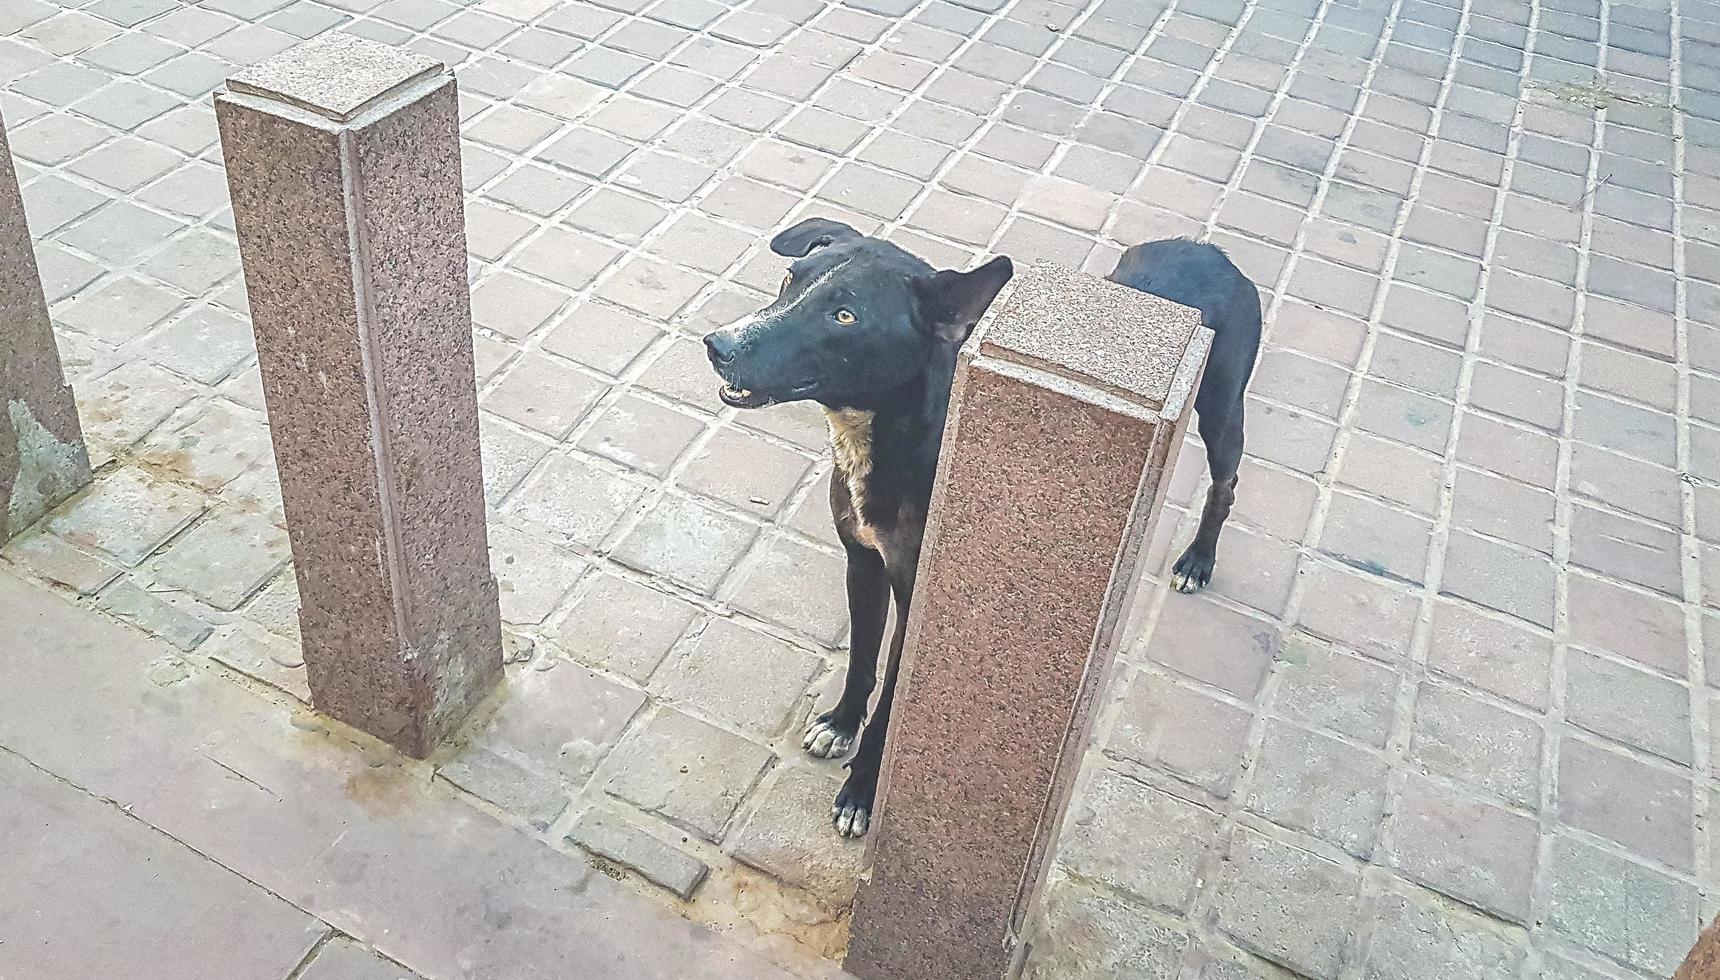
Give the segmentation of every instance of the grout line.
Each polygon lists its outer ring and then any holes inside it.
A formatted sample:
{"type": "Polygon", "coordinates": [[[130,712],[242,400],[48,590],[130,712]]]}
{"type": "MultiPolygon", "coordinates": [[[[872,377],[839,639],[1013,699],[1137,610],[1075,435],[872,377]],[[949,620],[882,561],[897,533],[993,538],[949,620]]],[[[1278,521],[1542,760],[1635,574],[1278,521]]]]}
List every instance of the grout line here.
{"type": "MultiPolygon", "coordinates": [[[[1697,535],[1696,487],[1686,478],[1679,479],[1683,521],[1681,542],[1692,746],[1692,823],[1693,869],[1698,883],[1709,883],[1699,895],[1710,907],[1717,899],[1712,877],[1714,853],[1709,844],[1717,796],[1710,783],[1716,760],[1711,755],[1713,699],[1706,670],[1701,557],[1701,544],[1697,535]]],[[[1680,105],[1683,86],[1682,0],[1669,0],[1670,35],[1669,86],[1672,98],[1673,251],[1677,439],[1676,456],[1678,473],[1685,478],[1692,472],[1691,424],[1693,420],[1690,355],[1690,323],[1685,232],[1686,174],[1686,120],[1680,105]]],[[[1698,929],[1711,918],[1709,909],[1698,907],[1698,929]]]]}

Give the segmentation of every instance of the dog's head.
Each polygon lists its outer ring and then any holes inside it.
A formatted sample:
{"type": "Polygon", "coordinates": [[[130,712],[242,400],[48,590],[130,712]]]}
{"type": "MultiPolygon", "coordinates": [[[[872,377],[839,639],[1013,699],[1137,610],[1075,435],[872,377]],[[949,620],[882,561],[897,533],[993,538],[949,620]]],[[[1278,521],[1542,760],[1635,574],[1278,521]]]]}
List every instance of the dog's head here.
{"type": "Polygon", "coordinates": [[[718,394],[725,404],[746,409],[795,400],[814,400],[831,407],[872,407],[920,375],[937,351],[960,345],[1014,272],[1009,258],[1000,256],[970,272],[939,271],[892,243],[864,236],[845,224],[815,217],[778,234],[769,244],[773,251],[796,259],[782,282],[778,297],[756,314],[704,337],[712,365],[724,383],[718,394]]]}

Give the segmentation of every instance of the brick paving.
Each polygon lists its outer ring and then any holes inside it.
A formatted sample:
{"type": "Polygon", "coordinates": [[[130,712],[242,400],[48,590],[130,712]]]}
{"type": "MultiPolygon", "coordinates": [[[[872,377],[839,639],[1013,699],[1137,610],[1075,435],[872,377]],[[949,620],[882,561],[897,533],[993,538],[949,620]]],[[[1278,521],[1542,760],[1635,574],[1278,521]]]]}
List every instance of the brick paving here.
{"type": "MultiPolygon", "coordinates": [[[[772,229],[805,213],[842,218],[950,266],[998,252],[1108,271],[1123,246],[1176,233],[1216,240],[1262,285],[1269,311],[1236,513],[1207,595],[1146,594],[1036,929],[1032,977],[1397,977],[1664,978],[1716,909],[1710,663],[1720,663],[1720,4],[1710,0],[1108,0],[1067,5],[1046,0],[476,0],[7,0],[0,14],[0,91],[44,277],[101,479],[5,554],[12,563],[181,648],[194,668],[237,672],[302,698],[292,583],[208,94],[234,69],[330,28],[406,45],[454,65],[460,77],[487,489],[512,660],[507,694],[440,766],[443,780],[556,849],[579,849],[691,900],[688,913],[835,952],[858,853],[822,826],[835,771],[798,753],[798,725],[836,679],[842,639],[841,568],[822,503],[829,471],[820,416],[804,407],[738,415],[718,403],[696,336],[767,301],[783,265],[762,246],[772,229]]],[[[1201,457],[1186,452],[1159,557],[1191,533],[1201,457]]]]}

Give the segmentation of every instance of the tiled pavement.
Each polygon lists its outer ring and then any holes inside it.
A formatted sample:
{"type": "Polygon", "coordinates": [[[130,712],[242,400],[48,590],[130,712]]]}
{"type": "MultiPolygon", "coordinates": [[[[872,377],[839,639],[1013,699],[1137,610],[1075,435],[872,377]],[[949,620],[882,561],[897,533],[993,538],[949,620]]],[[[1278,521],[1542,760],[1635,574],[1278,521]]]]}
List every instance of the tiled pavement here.
{"type": "MultiPolygon", "coordinates": [[[[0,19],[0,82],[45,279],[103,478],[7,555],[15,563],[180,646],[197,668],[239,671],[302,696],[285,546],[208,94],[233,69],[329,28],[408,45],[456,65],[463,93],[479,372],[496,563],[516,666],[505,698],[440,775],[557,847],[586,847],[692,899],[688,913],[835,951],[856,854],[819,826],[837,772],[799,757],[794,734],[811,701],[833,683],[843,630],[839,564],[821,504],[829,468],[815,411],[724,411],[693,338],[774,291],[782,264],[761,247],[770,230],[806,212],[845,217],[948,265],[999,252],[1108,270],[1122,246],[1175,233],[1224,244],[1269,299],[1269,332],[1249,404],[1249,457],[1212,592],[1194,599],[1149,589],[1037,932],[1034,977],[1272,977],[1278,965],[1310,977],[1664,978],[1716,907],[1709,659],[1720,657],[1720,5],[1714,1],[1108,0],[750,0],[208,0],[5,0],[0,19]]],[[[1183,466],[1177,500],[1198,493],[1198,465],[1183,466]]]]}

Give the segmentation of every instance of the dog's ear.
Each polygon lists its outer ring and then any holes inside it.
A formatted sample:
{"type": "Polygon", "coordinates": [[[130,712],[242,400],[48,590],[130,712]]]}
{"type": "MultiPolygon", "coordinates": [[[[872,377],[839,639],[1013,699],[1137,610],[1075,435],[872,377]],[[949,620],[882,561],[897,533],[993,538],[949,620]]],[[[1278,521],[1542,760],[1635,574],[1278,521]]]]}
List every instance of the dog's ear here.
{"type": "Polygon", "coordinates": [[[950,270],[940,271],[931,276],[913,280],[913,286],[923,318],[923,325],[936,339],[960,343],[965,342],[969,334],[998,294],[1013,276],[1013,262],[1006,256],[998,256],[978,268],[966,273],[950,270]]]}
{"type": "Polygon", "coordinates": [[[776,235],[769,243],[770,249],[780,255],[795,257],[804,257],[815,249],[852,238],[861,237],[855,229],[844,223],[822,218],[809,218],[776,235]]]}

